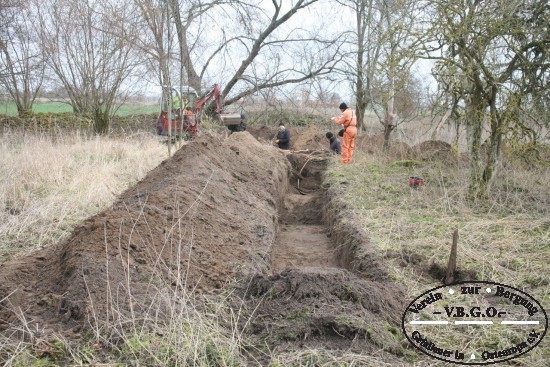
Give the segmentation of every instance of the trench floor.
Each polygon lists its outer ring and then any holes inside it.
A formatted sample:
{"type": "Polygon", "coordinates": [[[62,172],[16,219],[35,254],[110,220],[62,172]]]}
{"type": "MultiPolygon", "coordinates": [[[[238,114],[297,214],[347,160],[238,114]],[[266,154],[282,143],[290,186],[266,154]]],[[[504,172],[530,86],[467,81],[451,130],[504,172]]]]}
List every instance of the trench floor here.
{"type": "MultiPolygon", "coordinates": [[[[298,269],[302,271],[323,273],[339,267],[334,244],[330,237],[328,228],[323,224],[322,215],[322,207],[321,174],[312,175],[308,169],[310,165],[305,166],[301,173],[306,176],[306,181],[290,182],[289,189],[285,195],[283,208],[280,214],[279,225],[271,255],[271,267],[272,273],[278,273],[288,268],[298,269]],[[301,190],[297,187],[304,187],[308,190],[301,190]]],[[[325,167],[316,167],[317,173],[325,167]]]]}
{"type": "Polygon", "coordinates": [[[325,268],[332,268],[337,267],[333,246],[326,233],[326,229],[323,225],[313,224],[281,224],[277,234],[274,248],[272,254],[272,272],[279,272],[287,268],[310,268],[314,267],[325,268]]]}

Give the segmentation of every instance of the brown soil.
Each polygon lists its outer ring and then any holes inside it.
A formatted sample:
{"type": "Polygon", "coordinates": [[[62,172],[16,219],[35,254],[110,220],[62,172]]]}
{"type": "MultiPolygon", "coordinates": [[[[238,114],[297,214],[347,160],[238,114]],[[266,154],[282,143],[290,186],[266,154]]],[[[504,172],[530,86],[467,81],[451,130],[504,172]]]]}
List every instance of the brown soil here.
{"type": "Polygon", "coordinates": [[[265,143],[273,144],[277,134],[277,126],[269,126],[261,125],[259,126],[248,126],[246,130],[247,131],[260,142],[265,143]]]}
{"type": "Polygon", "coordinates": [[[382,350],[387,351],[385,360],[389,362],[398,360],[394,355],[401,355],[403,350],[400,344],[401,333],[398,325],[402,307],[400,302],[401,290],[388,285],[362,279],[343,269],[333,268],[304,268],[300,269],[288,269],[272,276],[256,275],[250,281],[242,297],[246,300],[244,311],[250,334],[276,350],[285,351],[308,348],[342,349],[364,354],[382,350]]]}
{"type": "MultiPolygon", "coordinates": [[[[403,251],[390,250],[386,251],[385,258],[397,260],[399,266],[404,267],[411,267],[418,277],[425,277],[430,279],[427,281],[435,280],[444,285],[447,269],[446,264],[444,266],[434,262],[429,262],[426,256],[415,253],[408,249],[401,250],[403,251]]],[[[478,280],[478,273],[474,270],[470,269],[456,268],[454,276],[454,282],[478,280]]]]}
{"type": "Polygon", "coordinates": [[[117,294],[117,311],[126,313],[129,298],[145,308],[154,290],[152,284],[160,283],[172,286],[183,284],[203,291],[219,288],[236,275],[265,271],[270,266],[268,261],[277,226],[277,212],[287,185],[288,162],[279,151],[261,144],[247,132],[233,134],[224,143],[208,136],[185,146],[151,172],[139,183],[125,192],[111,208],[87,220],[77,228],[67,241],[26,258],[6,264],[0,270],[0,300],[5,298],[0,309],[0,332],[16,322],[16,314],[12,311],[21,308],[28,322],[47,328],[78,331],[93,313],[101,319],[113,303],[113,294],[117,294]]]}
{"type": "MultiPolygon", "coordinates": [[[[432,278],[442,283],[443,284],[446,276],[447,268],[446,266],[443,266],[434,262],[424,267],[423,271],[432,278]]],[[[454,275],[454,282],[470,281],[478,279],[477,271],[468,269],[456,269],[454,275]]]]}
{"type": "Polygon", "coordinates": [[[5,265],[0,270],[0,331],[12,332],[19,325],[16,309],[24,314],[29,326],[77,335],[93,316],[106,320],[118,313],[130,313],[141,315],[152,302],[160,289],[182,286],[211,294],[235,278],[241,280],[234,303],[244,311],[242,330],[257,344],[286,349],[321,346],[330,349],[350,349],[362,353],[383,349],[391,362],[403,353],[399,323],[404,304],[404,289],[389,279],[382,256],[375,251],[366,232],[356,226],[353,214],[345,208],[332,188],[321,188],[322,178],[331,157],[327,149],[314,145],[325,141],[324,132],[310,126],[302,136],[295,130],[294,152],[284,154],[261,139],[272,140],[277,128],[264,127],[230,135],[224,142],[208,135],[185,146],[151,172],[139,183],[124,193],[112,207],[84,222],[67,241],[5,265]]]}
{"type": "Polygon", "coordinates": [[[276,245],[272,253],[272,270],[274,273],[279,272],[287,268],[297,268],[301,269],[310,268],[319,268],[321,269],[337,267],[336,257],[334,253],[334,247],[331,243],[323,226],[319,225],[282,225],[276,238],[276,245]]]}
{"type": "Polygon", "coordinates": [[[459,164],[459,158],[453,153],[451,145],[445,142],[436,140],[429,140],[416,145],[412,149],[412,153],[415,157],[417,159],[424,161],[437,161],[442,162],[448,164],[459,164]]]}
{"type": "Polygon", "coordinates": [[[328,141],[325,136],[325,132],[321,131],[319,128],[314,125],[310,125],[310,126],[299,132],[298,136],[294,140],[292,147],[293,150],[314,150],[329,151],[329,146],[328,141]]]}
{"type": "MultiPolygon", "coordinates": [[[[332,192],[320,189],[323,174],[326,169],[330,153],[292,153],[287,156],[293,168],[299,175],[292,175],[279,220],[280,226],[271,257],[272,273],[251,276],[241,291],[243,309],[248,335],[259,344],[267,344],[270,349],[286,351],[307,348],[320,348],[350,350],[362,353],[379,352],[383,349],[386,361],[395,361],[403,351],[400,342],[399,320],[404,292],[400,286],[388,281],[384,276],[382,259],[370,249],[368,237],[340,216],[343,209],[332,192]]],[[[309,136],[316,136],[312,129],[309,136]]]]}
{"type": "MultiPolygon", "coordinates": [[[[356,139],[356,149],[364,152],[369,154],[373,154],[383,151],[384,138],[382,134],[376,135],[368,135],[360,134],[356,139]]],[[[391,139],[390,142],[389,155],[400,159],[408,157],[412,152],[410,146],[402,142],[395,139],[391,139]]]]}
{"type": "Polygon", "coordinates": [[[325,228],[321,223],[322,219],[322,193],[319,189],[322,178],[322,174],[326,168],[327,161],[325,156],[316,156],[314,160],[310,154],[295,153],[287,156],[293,167],[293,172],[300,173],[290,178],[291,188],[285,193],[283,210],[280,215],[279,221],[281,225],[278,232],[272,254],[272,271],[277,272],[289,268],[331,268],[337,266],[335,251],[325,228]]]}
{"type": "MultiPolygon", "coordinates": [[[[304,150],[315,151],[329,151],[328,141],[325,137],[326,132],[322,131],[314,125],[305,128],[299,127],[286,127],[289,129],[291,136],[290,149],[294,151],[300,151],[304,150]]],[[[272,145],[277,135],[277,126],[265,126],[251,126],[247,127],[247,131],[259,141],[265,143],[272,145]]]]}

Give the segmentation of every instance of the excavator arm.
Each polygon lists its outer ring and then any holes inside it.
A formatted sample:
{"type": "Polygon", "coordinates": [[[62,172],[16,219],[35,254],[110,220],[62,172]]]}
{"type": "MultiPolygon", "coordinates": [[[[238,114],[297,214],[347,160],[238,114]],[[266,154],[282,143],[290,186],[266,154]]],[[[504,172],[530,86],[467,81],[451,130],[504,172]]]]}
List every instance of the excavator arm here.
{"type": "Polygon", "coordinates": [[[227,126],[230,131],[244,131],[246,128],[246,124],[244,124],[245,115],[239,114],[227,114],[223,113],[223,105],[221,95],[221,89],[218,84],[214,84],[211,90],[207,92],[196,101],[195,106],[195,115],[198,117],[206,104],[213,98],[216,108],[217,118],[222,124],[227,126]]]}
{"type": "MultiPolygon", "coordinates": [[[[215,105],[216,118],[231,131],[243,131],[246,129],[245,116],[240,114],[223,114],[223,105],[220,86],[215,83],[211,89],[195,100],[194,106],[184,103],[182,112],[179,108],[174,110],[171,122],[168,121],[168,112],[162,110],[163,103],[161,99],[161,112],[157,122],[157,131],[159,135],[167,135],[170,129],[175,136],[177,136],[184,132],[188,135],[194,137],[198,136],[198,124],[200,120],[202,111],[212,99],[215,105]],[[171,129],[169,126],[171,123],[171,129]]],[[[181,105],[181,100],[178,100],[177,105],[181,105]]],[[[173,90],[178,94],[176,89],[173,90]]],[[[185,101],[189,101],[186,97],[185,101]]]]}
{"type": "Polygon", "coordinates": [[[213,98],[216,106],[216,112],[220,114],[222,113],[221,92],[220,86],[215,83],[211,90],[207,92],[196,101],[195,105],[195,109],[194,113],[198,116],[202,110],[205,105],[213,98]]]}

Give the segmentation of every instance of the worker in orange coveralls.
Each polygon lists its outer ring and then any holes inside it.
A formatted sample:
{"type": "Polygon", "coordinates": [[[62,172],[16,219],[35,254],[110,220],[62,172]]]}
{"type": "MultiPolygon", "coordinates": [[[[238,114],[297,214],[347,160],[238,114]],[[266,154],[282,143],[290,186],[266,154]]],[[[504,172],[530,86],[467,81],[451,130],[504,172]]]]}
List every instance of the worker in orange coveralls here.
{"type": "Polygon", "coordinates": [[[351,163],[353,155],[355,143],[355,139],[357,134],[357,122],[354,111],[345,104],[347,103],[341,103],[339,108],[343,114],[339,117],[332,117],[331,120],[337,124],[343,126],[344,132],[342,139],[342,151],[341,155],[342,163],[346,164],[351,163]]]}

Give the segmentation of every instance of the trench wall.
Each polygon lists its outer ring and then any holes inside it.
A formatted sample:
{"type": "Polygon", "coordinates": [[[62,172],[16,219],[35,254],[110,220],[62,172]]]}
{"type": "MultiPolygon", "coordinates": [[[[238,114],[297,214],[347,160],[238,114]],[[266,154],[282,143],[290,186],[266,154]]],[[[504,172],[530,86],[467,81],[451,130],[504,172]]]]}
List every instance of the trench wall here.
{"type": "Polygon", "coordinates": [[[323,190],[323,198],[324,206],[322,210],[323,216],[323,221],[326,225],[335,248],[335,255],[340,266],[352,272],[372,280],[379,281],[385,281],[389,280],[389,276],[383,265],[383,260],[371,244],[367,231],[360,226],[356,215],[346,205],[339,196],[339,191],[329,186],[323,190]]]}

